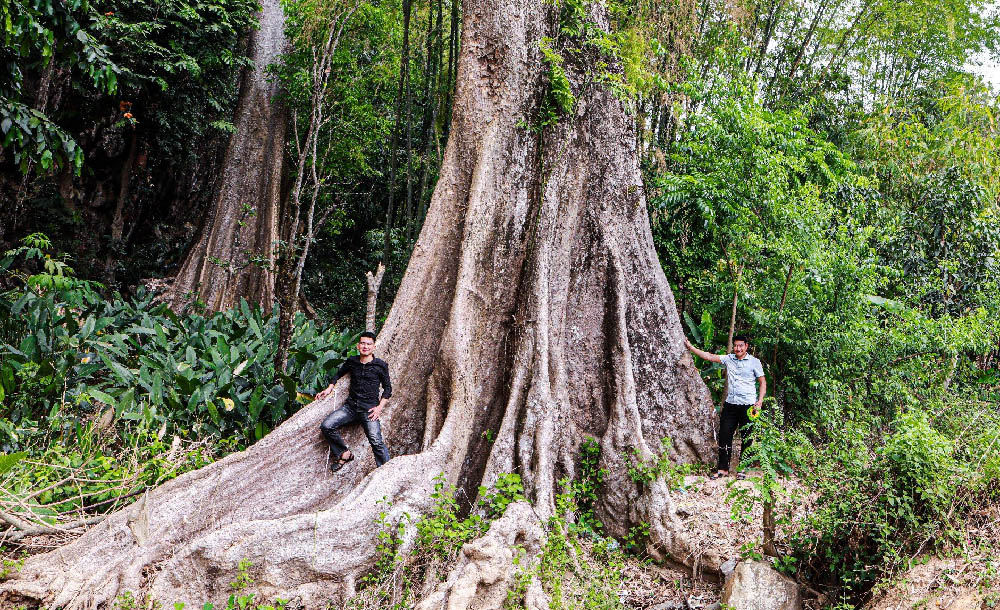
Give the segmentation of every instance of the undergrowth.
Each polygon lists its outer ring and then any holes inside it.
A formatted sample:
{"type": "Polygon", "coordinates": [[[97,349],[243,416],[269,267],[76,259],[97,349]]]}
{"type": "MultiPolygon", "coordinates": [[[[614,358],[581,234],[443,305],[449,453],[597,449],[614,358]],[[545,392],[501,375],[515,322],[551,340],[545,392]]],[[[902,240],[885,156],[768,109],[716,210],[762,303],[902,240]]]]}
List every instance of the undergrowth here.
{"type": "Polygon", "coordinates": [[[350,352],[354,336],[320,328],[298,315],[286,374],[273,370],[277,338],[277,313],[268,315],[244,302],[234,310],[206,315],[176,314],[142,290],[134,297],[102,298],[95,283],[77,279],[66,257],[53,252],[46,236],[33,233],[0,260],[0,285],[14,286],[0,295],[0,452],[0,509],[38,526],[116,509],[142,491],[255,442],[297,410],[350,352]]]}

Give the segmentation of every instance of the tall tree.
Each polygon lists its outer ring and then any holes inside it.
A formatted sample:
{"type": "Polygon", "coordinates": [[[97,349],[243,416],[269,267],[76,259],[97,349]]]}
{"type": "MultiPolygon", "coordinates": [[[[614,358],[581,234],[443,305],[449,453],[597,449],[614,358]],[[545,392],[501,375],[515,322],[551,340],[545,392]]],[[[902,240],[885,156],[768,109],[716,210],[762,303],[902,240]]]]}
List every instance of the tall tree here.
{"type": "Polygon", "coordinates": [[[261,5],[260,29],[252,33],[254,67],[244,74],[234,125],[236,129],[230,139],[213,208],[196,242],[188,253],[164,299],[173,309],[181,309],[193,301],[199,301],[209,309],[218,311],[230,308],[242,298],[270,309],[275,297],[275,245],[281,238],[281,192],[287,112],[274,98],[278,92],[276,81],[268,77],[267,68],[285,50],[284,13],[279,0],[264,0],[261,5]]]}
{"type": "Polygon", "coordinates": [[[479,484],[489,485],[503,472],[519,472],[538,516],[552,515],[560,478],[575,475],[580,442],[590,436],[602,442],[601,466],[609,472],[595,505],[598,517],[614,535],[642,521],[650,524],[651,552],[690,556],[664,480],[639,486],[627,476],[626,456],[635,450],[646,460],[663,451],[679,461],[711,458],[714,412],[706,389],[683,348],[681,328],[673,298],[654,251],[640,176],[634,120],[604,80],[591,77],[619,61],[583,38],[605,34],[611,27],[602,5],[567,2],[561,9],[541,0],[466,0],[452,131],[426,221],[378,344],[395,377],[393,402],[383,416],[389,445],[399,457],[373,472],[370,460],[356,460],[330,480],[318,422],[345,397],[346,381],[331,397],[305,408],[250,449],[165,484],[57,553],[30,558],[15,579],[0,585],[0,590],[42,600],[51,606],[82,608],[107,602],[122,590],[144,591],[166,601],[220,602],[244,557],[258,565],[261,593],[300,597],[308,605],[347,595],[375,561],[377,500],[388,502],[390,519],[429,511],[438,472],[473,498],[479,484]]]}

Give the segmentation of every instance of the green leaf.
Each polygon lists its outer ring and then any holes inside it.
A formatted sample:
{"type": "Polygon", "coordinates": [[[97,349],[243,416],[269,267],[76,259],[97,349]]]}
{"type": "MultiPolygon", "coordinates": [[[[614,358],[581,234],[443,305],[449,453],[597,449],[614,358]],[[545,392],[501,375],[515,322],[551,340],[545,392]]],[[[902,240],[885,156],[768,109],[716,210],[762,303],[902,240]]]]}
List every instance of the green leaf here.
{"type": "Polygon", "coordinates": [[[244,361],[240,363],[232,373],[233,377],[235,377],[239,375],[244,369],[247,365],[249,361],[250,360],[244,360],[244,361]]]}
{"type": "Polygon", "coordinates": [[[248,408],[249,417],[251,421],[258,419],[260,413],[265,403],[263,399],[263,386],[257,386],[251,396],[248,408]]]}
{"type": "Polygon", "coordinates": [[[108,356],[102,351],[98,351],[99,356],[113,373],[126,385],[131,385],[134,380],[133,374],[125,367],[108,356]]]}
{"type": "Polygon", "coordinates": [[[119,398],[119,402],[115,410],[120,414],[126,413],[131,411],[131,408],[134,403],[134,388],[130,388],[122,393],[119,398]]]}
{"type": "Polygon", "coordinates": [[[8,454],[0,454],[0,477],[7,472],[21,461],[28,454],[25,452],[18,452],[20,453],[8,454]]]}
{"type": "Polygon", "coordinates": [[[703,345],[703,338],[700,329],[688,312],[686,310],[683,315],[686,324],[690,333],[698,345],[703,345]]]}
{"type": "Polygon", "coordinates": [[[38,355],[37,340],[34,335],[29,335],[24,337],[20,344],[20,350],[28,360],[34,361],[38,355]]]}
{"type": "Polygon", "coordinates": [[[15,388],[14,373],[13,367],[9,363],[5,363],[0,369],[0,384],[9,391],[13,392],[15,388]]]}
{"type": "Polygon", "coordinates": [[[160,372],[153,373],[152,388],[150,395],[151,400],[154,405],[158,405],[162,404],[163,396],[163,383],[162,376],[160,372]]]}
{"type": "Polygon", "coordinates": [[[221,426],[221,419],[218,412],[217,408],[212,400],[206,401],[206,406],[209,414],[213,421],[217,426],[221,426]]]}
{"type": "Polygon", "coordinates": [[[877,305],[892,313],[899,313],[905,310],[905,305],[898,301],[874,295],[864,295],[865,300],[872,304],[877,305]]]}
{"type": "Polygon", "coordinates": [[[100,390],[93,388],[89,388],[87,391],[91,396],[103,403],[113,408],[117,406],[118,402],[114,397],[100,390]]]}

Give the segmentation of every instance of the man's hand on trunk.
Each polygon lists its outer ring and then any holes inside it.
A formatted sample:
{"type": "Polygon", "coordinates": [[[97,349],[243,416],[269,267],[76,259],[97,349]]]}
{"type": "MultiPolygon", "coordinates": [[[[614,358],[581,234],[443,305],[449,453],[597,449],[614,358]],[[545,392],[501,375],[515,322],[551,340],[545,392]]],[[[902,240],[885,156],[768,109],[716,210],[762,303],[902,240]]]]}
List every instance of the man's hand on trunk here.
{"type": "Polygon", "coordinates": [[[315,396],[315,400],[322,400],[328,397],[333,391],[335,384],[330,384],[329,386],[320,392],[315,396]]]}

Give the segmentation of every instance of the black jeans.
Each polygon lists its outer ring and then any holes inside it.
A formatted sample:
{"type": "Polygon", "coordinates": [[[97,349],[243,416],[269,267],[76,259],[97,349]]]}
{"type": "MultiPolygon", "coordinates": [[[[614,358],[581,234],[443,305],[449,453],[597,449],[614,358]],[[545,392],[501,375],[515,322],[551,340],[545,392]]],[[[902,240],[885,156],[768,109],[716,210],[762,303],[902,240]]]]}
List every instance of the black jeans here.
{"type": "Polygon", "coordinates": [[[322,433],[330,445],[334,455],[334,459],[338,459],[349,449],[337,431],[340,427],[354,423],[360,423],[371,445],[377,466],[381,466],[390,459],[390,455],[382,437],[380,421],[368,419],[368,407],[362,407],[347,401],[343,406],[333,412],[325,418],[320,427],[322,433]]]}
{"type": "Polygon", "coordinates": [[[735,432],[740,431],[742,442],[742,451],[744,452],[752,445],[752,437],[750,433],[749,418],[748,412],[752,405],[737,405],[725,402],[721,414],[718,438],[719,448],[717,469],[728,471],[732,456],[732,448],[735,432]]]}

